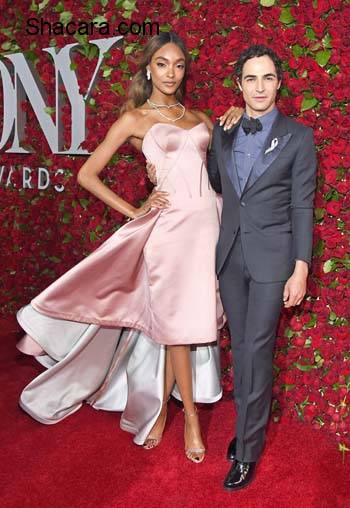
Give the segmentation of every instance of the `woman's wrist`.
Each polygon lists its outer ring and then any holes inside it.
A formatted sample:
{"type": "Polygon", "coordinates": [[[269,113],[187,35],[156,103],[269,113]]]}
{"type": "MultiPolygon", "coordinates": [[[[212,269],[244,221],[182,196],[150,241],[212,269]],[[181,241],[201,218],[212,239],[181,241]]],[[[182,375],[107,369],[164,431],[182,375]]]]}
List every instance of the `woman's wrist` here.
{"type": "Polygon", "coordinates": [[[129,210],[126,215],[127,215],[130,220],[135,219],[137,216],[137,208],[132,208],[134,209],[129,210]]]}

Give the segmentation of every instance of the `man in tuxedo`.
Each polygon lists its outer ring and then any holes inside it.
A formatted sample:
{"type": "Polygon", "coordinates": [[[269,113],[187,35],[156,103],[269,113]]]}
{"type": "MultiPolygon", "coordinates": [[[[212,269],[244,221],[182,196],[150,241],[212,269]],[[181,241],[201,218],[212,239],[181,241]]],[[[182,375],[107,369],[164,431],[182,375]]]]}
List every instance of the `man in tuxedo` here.
{"type": "Polygon", "coordinates": [[[306,292],[306,284],[312,249],[313,207],[316,171],[316,157],[312,129],[297,122],[279,112],[275,103],[282,76],[281,61],[271,49],[262,45],[254,45],[243,51],[236,63],[237,81],[245,102],[245,112],[239,122],[227,131],[215,124],[211,148],[208,159],[208,171],[211,185],[223,198],[222,220],[217,249],[216,269],[219,281],[220,291],[231,334],[234,369],[234,397],[236,409],[236,433],[227,450],[227,458],[233,462],[224,481],[224,489],[232,491],[246,487],[255,476],[256,464],[263,450],[271,402],[273,375],[273,350],[281,307],[290,307],[300,304],[306,292]]]}

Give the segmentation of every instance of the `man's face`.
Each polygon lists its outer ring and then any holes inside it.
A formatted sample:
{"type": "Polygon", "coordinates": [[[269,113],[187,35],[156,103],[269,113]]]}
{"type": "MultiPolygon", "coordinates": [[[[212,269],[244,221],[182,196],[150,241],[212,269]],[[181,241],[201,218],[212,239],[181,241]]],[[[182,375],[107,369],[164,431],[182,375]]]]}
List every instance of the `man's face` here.
{"type": "Polygon", "coordinates": [[[277,91],[280,87],[281,83],[278,79],[274,63],[268,55],[258,57],[254,57],[246,61],[243,67],[241,80],[238,85],[243,94],[246,105],[246,111],[249,116],[254,117],[260,116],[272,110],[275,104],[277,91]]]}

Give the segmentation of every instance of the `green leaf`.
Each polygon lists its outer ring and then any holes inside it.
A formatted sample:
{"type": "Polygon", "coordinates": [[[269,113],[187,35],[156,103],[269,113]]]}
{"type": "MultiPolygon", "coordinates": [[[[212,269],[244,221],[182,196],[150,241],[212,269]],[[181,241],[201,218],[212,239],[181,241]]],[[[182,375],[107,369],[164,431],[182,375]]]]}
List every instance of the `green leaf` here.
{"type": "Polygon", "coordinates": [[[311,370],[317,368],[315,365],[307,365],[301,364],[297,362],[294,362],[293,365],[294,366],[300,370],[304,372],[310,371],[311,370]]]}
{"type": "Polygon", "coordinates": [[[63,223],[68,224],[71,220],[71,214],[68,212],[64,212],[62,220],[63,223]]]}
{"type": "Polygon", "coordinates": [[[337,287],[339,284],[338,280],[334,279],[336,280],[331,281],[331,282],[328,287],[333,289],[337,287]]]}
{"type": "Polygon", "coordinates": [[[307,348],[308,348],[312,345],[312,341],[310,337],[308,337],[305,341],[304,347],[307,348]]]}
{"type": "Polygon", "coordinates": [[[93,22],[98,23],[96,24],[106,23],[107,21],[107,19],[102,15],[97,15],[94,19],[93,17],[93,22]]]}
{"type": "Polygon", "coordinates": [[[260,0],[260,5],[264,7],[271,7],[275,4],[275,0],[260,0]]]}
{"type": "Polygon", "coordinates": [[[345,462],[345,456],[346,452],[350,452],[350,450],[346,445],[345,443],[339,443],[338,446],[338,450],[343,454],[342,458],[343,466],[345,462]]]}
{"type": "Polygon", "coordinates": [[[292,390],[296,385],[294,384],[284,384],[281,386],[286,392],[292,390]]]}
{"type": "Polygon", "coordinates": [[[316,219],[317,221],[322,220],[325,214],[325,209],[323,208],[315,208],[314,213],[316,219]]]}
{"type": "Polygon", "coordinates": [[[61,259],[55,256],[49,256],[49,258],[48,259],[53,262],[56,263],[62,262],[61,261],[61,259]]]}
{"type": "Polygon", "coordinates": [[[280,89],[280,95],[283,97],[289,97],[290,95],[289,89],[285,86],[281,86],[280,89]]]}
{"type": "Polygon", "coordinates": [[[318,354],[316,355],[315,356],[315,361],[318,366],[320,366],[324,363],[324,359],[318,354]]]}
{"type": "Polygon", "coordinates": [[[49,2],[51,0],[43,0],[40,4],[39,2],[38,8],[38,12],[40,12],[45,9],[45,8],[49,2]]]}
{"type": "Polygon", "coordinates": [[[73,238],[71,234],[70,233],[66,233],[62,243],[65,244],[70,242],[70,240],[71,242],[73,238]]]}
{"type": "Polygon", "coordinates": [[[90,230],[89,237],[90,241],[92,242],[96,241],[97,237],[96,233],[94,233],[96,232],[92,230],[91,232],[90,230]]]}
{"type": "Polygon", "coordinates": [[[197,48],[193,48],[193,49],[189,51],[190,54],[193,58],[194,59],[198,57],[199,55],[199,49],[197,48]]]}
{"type": "Polygon", "coordinates": [[[325,199],[328,201],[339,201],[340,197],[339,193],[338,192],[336,189],[333,188],[325,194],[325,199]]]}
{"type": "Polygon", "coordinates": [[[324,240],[320,239],[319,239],[313,251],[313,255],[316,257],[318,257],[322,256],[324,252],[325,244],[324,240]]]}
{"type": "Polygon", "coordinates": [[[340,73],[340,67],[337,65],[330,65],[328,69],[328,73],[332,76],[338,73],[339,71],[340,73]]]}
{"type": "Polygon", "coordinates": [[[334,311],[331,311],[329,315],[329,321],[332,322],[336,321],[337,320],[337,316],[334,311]]]}
{"type": "Polygon", "coordinates": [[[287,25],[292,24],[295,20],[292,14],[291,13],[291,8],[289,7],[283,7],[281,11],[281,12],[279,20],[283,23],[287,25]]]}
{"type": "Polygon", "coordinates": [[[84,198],[80,198],[79,201],[80,205],[85,209],[87,208],[90,202],[88,199],[84,198]]]}
{"type": "Polygon", "coordinates": [[[316,324],[317,322],[317,318],[316,313],[311,313],[311,316],[309,322],[308,322],[303,326],[307,329],[313,328],[316,324]]]}
{"type": "Polygon", "coordinates": [[[231,78],[227,77],[226,77],[223,82],[223,86],[228,88],[232,88],[233,86],[233,82],[231,78]]]}
{"type": "Polygon", "coordinates": [[[64,6],[62,2],[60,0],[53,9],[54,11],[59,12],[63,12],[64,10],[64,6]]]}
{"type": "Polygon", "coordinates": [[[60,13],[60,22],[64,25],[66,25],[71,20],[73,16],[72,12],[68,11],[64,11],[60,13]]]}
{"type": "Polygon", "coordinates": [[[303,54],[304,50],[299,44],[296,44],[292,46],[292,50],[293,56],[297,58],[303,54]]]}
{"type": "Polygon", "coordinates": [[[73,36],[79,43],[80,44],[84,46],[84,45],[88,45],[88,35],[86,34],[81,34],[77,31],[76,31],[73,36]]]}
{"type": "Polygon", "coordinates": [[[136,0],[124,0],[122,4],[122,7],[126,10],[135,10],[136,6],[136,0]]]}
{"type": "Polygon", "coordinates": [[[56,111],[55,107],[51,107],[47,106],[48,107],[44,107],[44,111],[50,115],[51,114],[55,112],[56,111]]]}
{"type": "Polygon", "coordinates": [[[294,406],[296,410],[298,417],[303,420],[303,407],[299,407],[298,403],[297,405],[296,403],[294,406]]]}
{"type": "Polygon", "coordinates": [[[11,41],[4,41],[6,42],[2,43],[1,48],[5,50],[10,50],[12,44],[11,41]]]}
{"type": "Polygon", "coordinates": [[[38,10],[38,6],[36,4],[34,0],[32,0],[30,7],[30,10],[36,12],[38,10]]]}
{"type": "Polygon", "coordinates": [[[129,44],[131,45],[126,46],[124,50],[125,55],[129,55],[130,54],[134,51],[135,47],[135,45],[133,44],[129,44]]]}
{"type": "Polygon", "coordinates": [[[318,104],[318,100],[314,97],[304,97],[304,98],[301,105],[301,111],[305,111],[311,109],[317,105],[318,104]]]}
{"type": "Polygon", "coordinates": [[[111,75],[109,74],[111,74],[113,69],[111,68],[113,67],[106,67],[103,71],[103,77],[107,77],[111,75]]]}
{"type": "Polygon", "coordinates": [[[339,230],[340,231],[344,231],[345,227],[345,222],[343,220],[339,219],[337,219],[337,227],[339,230]]]}
{"type": "Polygon", "coordinates": [[[333,259],[329,259],[324,263],[323,268],[324,273],[328,273],[334,270],[336,264],[333,259]]]}
{"type": "Polygon", "coordinates": [[[123,96],[125,95],[125,91],[121,83],[117,82],[115,84],[114,82],[111,86],[112,91],[118,94],[123,96]]]}
{"type": "Polygon", "coordinates": [[[176,14],[177,13],[181,10],[181,4],[180,0],[173,0],[173,8],[176,14]]]}
{"type": "Polygon", "coordinates": [[[331,51],[329,50],[325,50],[317,52],[316,56],[316,60],[318,64],[322,67],[326,66],[331,56],[331,51]]]}
{"type": "Polygon", "coordinates": [[[292,329],[288,328],[286,328],[284,335],[288,338],[292,338],[295,334],[295,333],[292,329]]]}
{"type": "Polygon", "coordinates": [[[120,62],[118,67],[122,70],[124,71],[128,71],[129,69],[128,63],[124,61],[122,61],[120,62]]]}
{"type": "Polygon", "coordinates": [[[170,32],[171,30],[171,25],[169,23],[165,23],[165,24],[160,25],[159,29],[161,33],[162,32],[170,32]]]}
{"type": "Polygon", "coordinates": [[[346,257],[345,259],[341,261],[344,266],[347,270],[350,270],[350,257],[346,257]]]}
{"type": "Polygon", "coordinates": [[[323,46],[327,49],[328,49],[332,48],[331,37],[329,33],[327,33],[322,40],[323,46]]]}
{"type": "Polygon", "coordinates": [[[306,37],[310,40],[317,40],[314,30],[310,27],[306,27],[306,37]]]}

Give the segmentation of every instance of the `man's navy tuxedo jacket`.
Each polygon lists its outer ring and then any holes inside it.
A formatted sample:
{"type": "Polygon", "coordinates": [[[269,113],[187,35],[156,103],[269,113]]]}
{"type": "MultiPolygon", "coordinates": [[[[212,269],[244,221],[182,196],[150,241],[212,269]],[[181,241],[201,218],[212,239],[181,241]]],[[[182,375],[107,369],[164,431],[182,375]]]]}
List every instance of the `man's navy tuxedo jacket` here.
{"type": "Polygon", "coordinates": [[[229,131],[225,131],[216,123],[214,127],[212,143],[208,156],[208,173],[211,184],[215,191],[223,195],[223,207],[219,239],[217,244],[216,267],[217,275],[221,272],[239,229],[241,230],[241,240],[244,257],[251,276],[256,282],[273,282],[287,280],[293,272],[296,258],[311,263],[313,220],[313,203],[316,184],[316,155],[312,129],[297,122],[279,112],[268,136],[264,147],[253,165],[246,185],[241,194],[239,189],[238,176],[233,155],[233,144],[240,122],[229,131]],[[278,143],[274,149],[264,153],[271,147],[276,144],[276,138],[278,143]]]}

